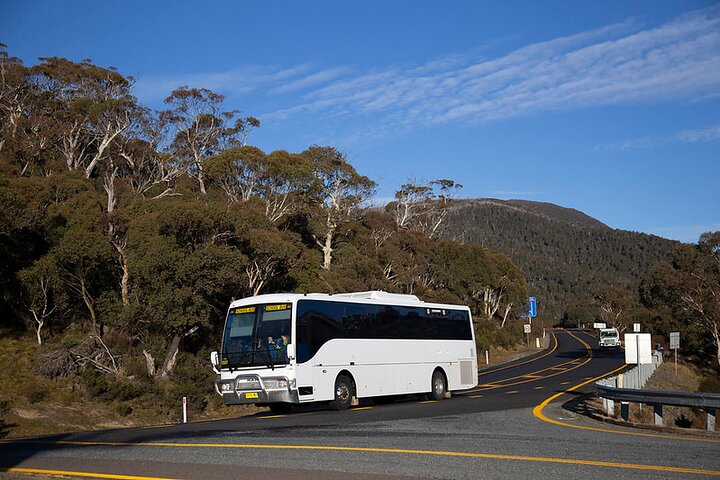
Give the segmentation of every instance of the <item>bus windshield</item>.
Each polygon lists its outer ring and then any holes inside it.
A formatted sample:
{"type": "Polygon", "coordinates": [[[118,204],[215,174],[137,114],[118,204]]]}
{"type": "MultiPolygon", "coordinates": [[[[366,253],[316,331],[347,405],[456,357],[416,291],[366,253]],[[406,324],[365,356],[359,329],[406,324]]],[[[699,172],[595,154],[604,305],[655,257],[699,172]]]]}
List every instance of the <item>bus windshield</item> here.
{"type": "Polygon", "coordinates": [[[222,367],[231,368],[254,366],[266,366],[271,368],[275,366],[287,364],[287,346],[291,341],[291,317],[292,311],[291,304],[283,303],[279,304],[264,304],[231,308],[228,313],[223,340],[221,363],[222,367]]]}

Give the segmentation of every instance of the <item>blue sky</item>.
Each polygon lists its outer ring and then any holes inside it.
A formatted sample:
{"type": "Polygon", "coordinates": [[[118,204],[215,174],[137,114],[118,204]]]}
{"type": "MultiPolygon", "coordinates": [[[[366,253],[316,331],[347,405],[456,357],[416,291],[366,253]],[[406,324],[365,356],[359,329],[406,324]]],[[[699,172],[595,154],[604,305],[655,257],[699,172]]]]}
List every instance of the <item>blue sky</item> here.
{"type": "Polygon", "coordinates": [[[0,41],[7,44],[10,53],[31,65],[40,56],[61,56],[76,60],[90,58],[99,65],[113,66],[136,79],[135,93],[143,104],[157,108],[174,87],[185,84],[212,89],[226,95],[227,105],[263,121],[249,140],[263,149],[301,151],[311,144],[332,145],[344,151],[358,170],[378,182],[377,199],[390,198],[405,179],[428,180],[448,177],[465,185],[460,196],[545,201],[581,210],[615,228],[652,233],[694,243],[702,231],[720,230],[720,3],[704,1],[424,1],[420,0],[366,1],[101,2],[4,0],[0,5],[0,41]]]}

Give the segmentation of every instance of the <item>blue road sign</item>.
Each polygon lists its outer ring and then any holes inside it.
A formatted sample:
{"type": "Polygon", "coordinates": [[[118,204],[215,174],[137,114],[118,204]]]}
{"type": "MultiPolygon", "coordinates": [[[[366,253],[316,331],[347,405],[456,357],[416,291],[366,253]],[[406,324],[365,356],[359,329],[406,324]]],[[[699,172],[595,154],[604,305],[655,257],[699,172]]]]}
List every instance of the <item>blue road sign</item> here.
{"type": "Polygon", "coordinates": [[[537,315],[537,304],[536,297],[529,297],[529,311],[528,316],[531,317],[536,317],[537,315]]]}

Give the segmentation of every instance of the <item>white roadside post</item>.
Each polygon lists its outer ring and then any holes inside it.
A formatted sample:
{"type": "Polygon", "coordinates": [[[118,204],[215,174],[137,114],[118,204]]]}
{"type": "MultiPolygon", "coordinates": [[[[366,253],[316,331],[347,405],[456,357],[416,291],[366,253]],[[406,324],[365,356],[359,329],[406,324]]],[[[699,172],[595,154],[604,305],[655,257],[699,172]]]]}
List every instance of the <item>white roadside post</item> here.
{"type": "Polygon", "coordinates": [[[487,350],[486,349],[485,354],[486,365],[489,365],[489,351],[487,350]]]}
{"type": "Polygon", "coordinates": [[[183,423],[187,423],[187,399],[184,395],[182,398],[183,422],[183,423]]]}

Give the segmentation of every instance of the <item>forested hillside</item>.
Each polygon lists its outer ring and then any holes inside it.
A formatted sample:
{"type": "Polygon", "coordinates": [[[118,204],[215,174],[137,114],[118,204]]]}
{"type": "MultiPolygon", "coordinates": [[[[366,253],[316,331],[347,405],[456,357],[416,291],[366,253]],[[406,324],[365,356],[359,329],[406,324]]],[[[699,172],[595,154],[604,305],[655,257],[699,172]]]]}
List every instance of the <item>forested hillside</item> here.
{"type": "Polygon", "coordinates": [[[545,203],[512,200],[479,199],[475,200],[460,200],[453,202],[443,232],[444,236],[466,242],[479,244],[505,253],[524,271],[531,290],[538,298],[542,315],[554,322],[558,321],[570,306],[590,303],[599,290],[609,285],[636,294],[640,281],[657,262],[670,260],[677,242],[646,234],[612,229],[579,211],[545,203]]]}
{"type": "Polygon", "coordinates": [[[191,408],[200,412],[216,401],[208,353],[218,347],[226,309],[232,298],[282,291],[344,292],[374,289],[415,294],[424,300],[468,304],[474,309],[480,348],[496,344],[512,345],[518,338],[527,289],[523,273],[505,255],[481,246],[433,238],[449,207],[449,193],[458,186],[449,180],[400,187],[395,204],[386,210],[363,207],[374,192],[375,181],[359,173],[344,154],[331,146],[312,145],[300,152],[265,152],[251,145],[252,132],[262,121],[226,107],[223,95],[202,88],[182,87],[168,93],[165,110],[154,111],[139,104],[132,91],[132,81],[114,69],[48,57],[29,67],[0,48],[0,362],[0,428],[4,411],[26,411],[33,405],[49,402],[54,416],[65,406],[83,406],[83,401],[108,404],[118,416],[152,418],[170,414],[182,394],[189,397],[191,408]]]}

